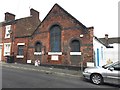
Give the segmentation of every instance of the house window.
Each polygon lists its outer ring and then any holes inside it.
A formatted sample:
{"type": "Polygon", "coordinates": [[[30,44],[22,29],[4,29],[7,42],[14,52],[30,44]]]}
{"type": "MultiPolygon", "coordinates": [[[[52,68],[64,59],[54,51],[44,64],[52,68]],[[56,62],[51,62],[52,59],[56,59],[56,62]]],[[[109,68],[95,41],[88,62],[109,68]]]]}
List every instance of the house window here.
{"type": "Polygon", "coordinates": [[[5,38],[10,38],[10,35],[11,25],[7,25],[6,27],[5,25],[5,38]]]}
{"type": "Polygon", "coordinates": [[[4,43],[4,56],[10,56],[10,53],[11,43],[4,43]]]}
{"type": "Polygon", "coordinates": [[[60,52],[61,50],[61,31],[60,26],[56,25],[55,25],[51,27],[50,32],[50,42],[51,52],[60,52]]]}
{"type": "Polygon", "coordinates": [[[18,45],[18,54],[16,55],[20,56],[23,56],[24,54],[24,45],[18,45]]]}
{"type": "Polygon", "coordinates": [[[35,45],[35,52],[41,52],[41,43],[39,42],[38,41],[35,45]]]}
{"type": "Polygon", "coordinates": [[[80,44],[79,40],[73,40],[71,43],[71,52],[80,52],[80,44]]]}

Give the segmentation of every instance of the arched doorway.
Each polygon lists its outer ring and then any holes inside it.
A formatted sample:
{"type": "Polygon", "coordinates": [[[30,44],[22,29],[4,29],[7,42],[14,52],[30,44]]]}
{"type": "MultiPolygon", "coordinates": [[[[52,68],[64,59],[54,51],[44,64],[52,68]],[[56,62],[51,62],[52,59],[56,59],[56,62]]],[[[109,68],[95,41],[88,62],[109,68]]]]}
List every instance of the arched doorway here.
{"type": "Polygon", "coordinates": [[[80,50],[81,44],[80,46],[80,41],[76,39],[75,39],[71,41],[70,44],[71,51],[70,52],[70,57],[71,65],[79,66],[78,65],[80,64],[81,60],[81,54],[80,50]]]}
{"type": "Polygon", "coordinates": [[[41,63],[42,59],[42,46],[41,42],[37,41],[35,44],[35,48],[34,57],[35,60],[40,60],[41,63]]]}
{"type": "Polygon", "coordinates": [[[41,48],[42,46],[40,42],[36,42],[35,47],[35,52],[41,52],[41,48]]]}

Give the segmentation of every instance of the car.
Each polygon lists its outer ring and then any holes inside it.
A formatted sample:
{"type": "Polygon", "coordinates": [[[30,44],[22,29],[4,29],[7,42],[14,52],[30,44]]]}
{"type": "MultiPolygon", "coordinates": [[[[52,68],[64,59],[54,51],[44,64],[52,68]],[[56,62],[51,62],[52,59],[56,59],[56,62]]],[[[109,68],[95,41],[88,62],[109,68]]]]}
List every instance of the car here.
{"type": "Polygon", "coordinates": [[[116,62],[111,64],[105,65],[101,67],[91,67],[85,68],[83,72],[83,76],[84,78],[89,80],[93,83],[97,85],[102,84],[105,82],[107,83],[111,83],[115,84],[120,85],[119,82],[120,84],[120,61],[118,61],[116,62]]]}

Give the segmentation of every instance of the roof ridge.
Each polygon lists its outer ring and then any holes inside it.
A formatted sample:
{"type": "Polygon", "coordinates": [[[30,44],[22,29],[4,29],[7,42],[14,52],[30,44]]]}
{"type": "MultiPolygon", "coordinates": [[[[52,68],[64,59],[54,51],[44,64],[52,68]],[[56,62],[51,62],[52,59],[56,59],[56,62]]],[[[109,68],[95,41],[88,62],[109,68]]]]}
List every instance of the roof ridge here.
{"type": "Polygon", "coordinates": [[[59,4],[56,3],[53,7],[57,5],[58,7],[64,11],[65,11],[65,13],[69,15],[71,18],[75,20],[81,25],[85,28],[88,28],[84,25],[77,19],[73,16],[67,11],[64,9],[63,10],[63,6],[62,8],[59,4]]]}
{"type": "MultiPolygon", "coordinates": [[[[56,6],[60,8],[61,9],[73,19],[77,21],[78,23],[78,24],[82,25],[83,28],[85,28],[85,32],[87,32],[87,29],[90,29],[88,28],[84,25],[78,20],[69,13],[64,9],[57,3],[56,2],[50,10],[45,17],[41,22],[33,33],[32,36],[39,27],[46,19],[51,12],[54,8],[56,6]]],[[[94,27],[89,27],[92,28],[94,27]]]]}

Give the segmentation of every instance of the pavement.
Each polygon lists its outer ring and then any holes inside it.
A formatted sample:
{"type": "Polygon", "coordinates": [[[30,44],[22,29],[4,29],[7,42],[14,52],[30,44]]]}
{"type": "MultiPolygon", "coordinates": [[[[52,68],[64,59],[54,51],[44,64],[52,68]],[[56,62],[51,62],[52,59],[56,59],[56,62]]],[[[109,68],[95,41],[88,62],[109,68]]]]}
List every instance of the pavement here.
{"type": "Polygon", "coordinates": [[[25,64],[14,63],[10,63],[0,62],[0,66],[5,67],[14,68],[18,69],[27,70],[34,71],[43,72],[47,74],[55,74],[63,76],[64,75],[65,76],[78,77],[78,78],[82,77],[82,72],[79,70],[70,70],[66,68],[64,69],[56,68],[52,67],[38,66],[37,67],[33,65],[25,64]]]}

